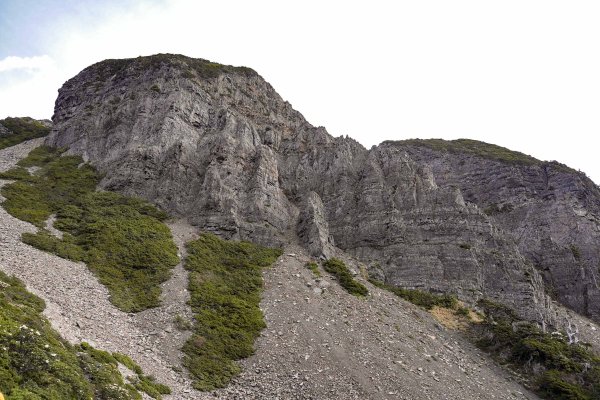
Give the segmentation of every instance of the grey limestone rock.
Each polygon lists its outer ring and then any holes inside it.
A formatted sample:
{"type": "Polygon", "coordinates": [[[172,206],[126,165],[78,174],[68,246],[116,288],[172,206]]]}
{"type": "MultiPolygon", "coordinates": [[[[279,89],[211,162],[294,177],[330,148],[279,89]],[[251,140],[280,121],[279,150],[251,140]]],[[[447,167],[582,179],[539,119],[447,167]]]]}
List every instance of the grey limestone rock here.
{"type": "MultiPolygon", "coordinates": [[[[80,154],[104,173],[103,187],[150,200],[175,216],[184,217],[196,226],[228,238],[245,239],[269,245],[282,245],[298,238],[313,256],[330,256],[335,245],[370,265],[378,265],[378,276],[388,283],[408,287],[454,293],[469,303],[485,296],[515,308],[523,317],[552,324],[552,308],[535,260],[499,217],[486,215],[475,203],[471,186],[478,185],[474,177],[466,187],[450,172],[442,173],[444,163],[416,156],[404,146],[382,145],[368,150],[351,138],[330,136],[323,127],[313,127],[251,69],[230,67],[181,56],[159,55],[126,60],[107,60],[87,68],[60,88],[53,119],[54,128],[46,144],[67,147],[71,153],[80,154]]],[[[569,253],[564,248],[577,223],[562,227],[560,245],[550,254],[568,259],[569,253]]],[[[581,270],[566,270],[563,279],[579,291],[581,270]]],[[[589,243],[578,240],[582,260],[588,260],[596,236],[590,236],[589,243]]],[[[540,190],[523,179],[516,198],[527,204],[527,191],[540,190]]],[[[543,220],[565,218],[566,203],[545,216],[543,220]]],[[[569,209],[587,213],[577,221],[590,219],[588,209],[573,200],[569,209]]],[[[532,241],[550,240],[541,227],[532,241]]]]}
{"type": "Polygon", "coordinates": [[[325,213],[324,206],[320,197],[316,192],[309,192],[304,200],[298,222],[298,235],[302,242],[308,250],[311,255],[318,258],[322,257],[329,258],[334,255],[334,242],[332,237],[329,232],[329,225],[325,213]]]}
{"type": "Polygon", "coordinates": [[[468,147],[455,146],[451,151],[432,148],[432,142],[421,141],[391,143],[386,145],[403,149],[421,165],[426,165],[431,168],[440,186],[460,188],[466,200],[477,205],[488,214],[491,221],[518,245],[519,251],[543,276],[548,293],[571,309],[600,321],[600,189],[582,173],[555,162],[544,162],[512,152],[517,161],[499,159],[470,152],[468,147]]]}

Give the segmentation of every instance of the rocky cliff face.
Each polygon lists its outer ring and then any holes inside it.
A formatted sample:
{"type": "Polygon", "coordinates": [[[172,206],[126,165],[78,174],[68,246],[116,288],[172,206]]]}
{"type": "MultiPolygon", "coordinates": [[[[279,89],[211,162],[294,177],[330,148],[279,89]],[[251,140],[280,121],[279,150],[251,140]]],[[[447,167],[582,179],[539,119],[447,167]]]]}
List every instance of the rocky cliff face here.
{"type": "MultiPolygon", "coordinates": [[[[491,201],[478,201],[472,193],[482,184],[472,177],[464,187],[450,160],[418,152],[417,148],[389,143],[367,150],[351,138],[333,138],[322,128],[313,127],[251,69],[230,67],[180,56],[162,55],[126,60],[109,60],[93,65],[65,83],[56,102],[53,131],[47,144],[68,147],[105,173],[103,187],[148,199],[175,215],[185,217],[194,225],[230,238],[246,239],[272,245],[298,240],[315,256],[329,256],[336,246],[360,258],[373,274],[395,285],[455,293],[470,303],[487,296],[515,308],[523,317],[553,323],[553,311],[529,245],[551,236],[540,221],[528,241],[519,240],[502,217],[481,212],[489,204],[505,205],[501,191],[491,201]]],[[[568,225],[557,223],[564,240],[552,252],[544,254],[541,246],[538,256],[555,259],[551,268],[563,271],[564,283],[579,291],[581,270],[563,270],[556,254],[566,259],[578,253],[563,248],[578,228],[588,213],[568,225]]],[[[527,193],[541,190],[509,169],[504,171],[506,179],[519,181],[515,196],[527,205],[527,193]]],[[[576,242],[579,252],[577,263],[588,262],[596,235],[576,242]]],[[[564,204],[542,218],[547,224],[559,217],[569,219],[564,204]]],[[[578,304],[559,297],[575,309],[578,304]]],[[[520,218],[515,206],[513,219],[520,218]]],[[[487,181],[497,181],[492,174],[487,181]]]]}
{"type": "Polygon", "coordinates": [[[386,143],[386,146],[404,149],[417,163],[431,168],[439,186],[459,188],[467,201],[477,205],[489,215],[494,224],[517,243],[519,250],[536,268],[542,275],[549,292],[562,303],[576,311],[600,321],[600,245],[600,189],[582,173],[575,171],[555,162],[544,162],[486,144],[469,141],[446,142],[432,141],[410,141],[404,142],[386,143]],[[475,150],[476,147],[494,150],[495,154],[475,150]]]}

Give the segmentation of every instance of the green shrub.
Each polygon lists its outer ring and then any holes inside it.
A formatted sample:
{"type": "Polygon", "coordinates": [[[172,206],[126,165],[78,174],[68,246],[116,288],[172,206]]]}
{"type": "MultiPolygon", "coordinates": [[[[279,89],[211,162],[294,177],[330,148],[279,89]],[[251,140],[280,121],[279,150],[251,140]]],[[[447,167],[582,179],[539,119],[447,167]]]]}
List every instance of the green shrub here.
{"type": "Polygon", "coordinates": [[[592,397],[582,389],[579,385],[571,383],[565,380],[560,372],[555,370],[552,370],[544,372],[538,381],[539,393],[547,399],[562,400],[590,400],[592,397]]]}
{"type": "Polygon", "coordinates": [[[595,399],[600,392],[600,358],[583,345],[577,343],[569,344],[562,335],[544,333],[536,325],[520,320],[514,312],[507,307],[484,299],[477,304],[485,311],[485,322],[472,326],[472,332],[480,347],[529,377],[539,395],[548,399],[595,399]]]}
{"type": "Polygon", "coordinates": [[[363,285],[355,280],[344,262],[336,258],[327,259],[323,264],[324,270],[334,275],[342,287],[349,293],[356,296],[368,296],[368,289],[363,285]]]}
{"type": "Polygon", "coordinates": [[[460,306],[456,308],[455,313],[456,315],[461,316],[467,317],[470,315],[470,311],[469,308],[460,306]]]}
{"type": "Polygon", "coordinates": [[[95,188],[100,178],[95,170],[76,156],[61,156],[63,151],[43,146],[35,149],[20,163],[23,168],[33,166],[41,168],[32,176],[24,168],[10,172],[17,181],[3,187],[1,191],[6,200],[2,205],[12,215],[42,228],[51,214],[57,214],[54,226],[65,233],[61,239],[41,228],[36,234],[26,233],[21,237],[24,242],[40,249],[74,261],[85,261],[90,269],[109,290],[111,302],[123,311],[136,312],[159,305],[160,284],[169,278],[171,268],[178,263],[177,249],[173,241],[169,230],[161,221],[167,218],[166,214],[145,201],[109,192],[96,192],[95,188]]]}
{"type": "Polygon", "coordinates": [[[42,229],[35,233],[29,233],[27,232],[22,234],[22,240],[23,242],[39,249],[56,255],[60,257],[76,261],[85,261],[86,253],[82,247],[76,244],[74,237],[69,234],[64,234],[62,239],[57,238],[44,229],[42,229]]]}
{"type": "Polygon", "coordinates": [[[262,284],[262,269],[272,264],[281,253],[279,249],[271,249],[244,242],[225,241],[212,234],[202,234],[200,238],[187,244],[188,255],[185,264],[186,269],[190,271],[189,279],[190,303],[196,322],[192,336],[184,345],[183,350],[185,354],[184,364],[194,378],[194,386],[200,390],[210,390],[227,385],[232,378],[240,372],[240,368],[235,361],[252,355],[254,351],[254,341],[265,326],[263,315],[259,307],[262,284]]]}
{"type": "Polygon", "coordinates": [[[136,363],[128,356],[124,354],[118,353],[112,353],[112,357],[119,363],[120,363],[130,370],[134,372],[138,375],[142,375],[143,373],[141,367],[136,363]]]}
{"type": "Polygon", "coordinates": [[[135,388],[146,393],[151,397],[157,400],[161,400],[163,394],[171,394],[171,389],[167,386],[162,384],[156,383],[154,378],[150,376],[143,375],[139,375],[131,380],[135,388]]]}
{"type": "Polygon", "coordinates": [[[0,136],[0,150],[20,143],[24,141],[49,135],[50,129],[39,122],[28,117],[20,118],[9,118],[0,120],[0,124],[9,130],[10,134],[0,136]]]}
{"type": "Polygon", "coordinates": [[[318,267],[318,264],[314,262],[309,262],[304,266],[310,270],[311,270],[314,276],[318,278],[321,277],[321,273],[318,267]]]}
{"type": "Polygon", "coordinates": [[[439,295],[416,289],[407,289],[389,285],[373,279],[369,279],[370,283],[380,288],[387,290],[404,299],[416,305],[429,310],[436,306],[454,309],[458,306],[458,299],[454,296],[445,294],[439,295]]]}
{"type": "Polygon", "coordinates": [[[174,319],[174,323],[177,329],[181,331],[187,331],[192,330],[193,326],[192,322],[186,319],[179,314],[177,314],[174,319]]]}
{"type": "Polygon", "coordinates": [[[36,399],[59,400],[67,399],[88,400],[92,398],[110,400],[141,400],[141,394],[131,385],[126,384],[118,370],[115,358],[108,353],[96,349],[84,343],[78,346],[72,346],[60,337],[41,314],[45,306],[43,301],[27,291],[22,283],[17,279],[0,272],[0,359],[0,392],[7,395],[7,399],[36,399]]]}

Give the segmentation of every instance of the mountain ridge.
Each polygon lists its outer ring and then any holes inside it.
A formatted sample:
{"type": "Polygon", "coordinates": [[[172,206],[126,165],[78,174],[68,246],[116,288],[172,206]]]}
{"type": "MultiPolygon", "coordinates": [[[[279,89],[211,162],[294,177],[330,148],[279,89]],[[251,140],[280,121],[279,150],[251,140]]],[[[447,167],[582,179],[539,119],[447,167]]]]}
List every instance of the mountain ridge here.
{"type": "MultiPolygon", "coordinates": [[[[515,341],[541,347],[539,340],[566,347],[561,340],[550,338],[549,332],[564,331],[570,343],[582,340],[600,349],[596,325],[567,308],[597,319],[595,272],[599,195],[597,186],[580,174],[558,163],[546,162],[496,146],[468,140],[453,142],[385,142],[368,150],[350,137],[331,137],[324,128],[312,126],[256,72],[176,55],[161,55],[125,60],[108,60],[89,67],[63,85],[56,103],[53,130],[44,143],[83,157],[102,173],[101,188],[141,197],[194,224],[185,231],[209,231],[228,239],[243,239],[287,249],[270,272],[265,273],[267,289],[261,308],[266,312],[267,331],[258,340],[258,356],[242,363],[250,368],[219,397],[259,398],[271,390],[300,399],[303,383],[311,381],[306,390],[318,397],[326,396],[327,379],[311,372],[304,358],[302,370],[294,371],[285,355],[301,353],[300,343],[321,355],[322,368],[350,375],[334,380],[344,392],[375,398],[413,397],[419,393],[440,397],[444,388],[435,383],[453,376],[451,398],[459,398],[461,377],[450,359],[458,354],[449,346],[450,354],[435,342],[443,327],[421,325],[404,302],[386,297],[385,289],[400,295],[426,293],[458,296],[462,302],[456,313],[483,309],[481,304],[517,312],[503,326],[509,327],[515,341]],[[358,301],[340,289],[332,278],[320,279],[318,264],[310,271],[303,264],[340,257],[350,268],[344,274],[354,273],[369,295],[358,301]],[[443,360],[450,370],[448,374],[395,362],[380,351],[413,352],[421,341],[438,349],[434,357],[425,353],[426,362],[443,360]],[[409,347],[396,344],[407,340],[385,328],[394,325],[389,319],[380,327],[380,315],[394,315],[409,325],[393,328],[411,338],[409,347]],[[401,370],[419,375],[431,373],[432,392],[419,390],[401,370]],[[312,342],[338,336],[341,349],[314,347],[312,342]],[[338,308],[348,310],[341,317],[355,334],[342,334],[335,322],[338,308]],[[398,380],[412,383],[402,392],[384,382],[398,380]],[[411,325],[420,326],[419,339],[412,340],[411,325]],[[359,367],[365,358],[378,368],[359,367]],[[266,371],[273,383],[260,378],[259,371],[266,371]],[[356,334],[365,348],[356,352],[356,334]],[[320,311],[318,327],[309,323],[320,311]],[[331,363],[334,359],[343,363],[338,370],[331,363]],[[281,345],[282,352],[267,350],[281,345]],[[376,363],[370,353],[385,361],[376,363]]],[[[550,371],[537,389],[580,391],[568,386],[569,379],[550,371]]],[[[479,382],[468,386],[469,398],[486,398],[479,382]]],[[[200,394],[175,388],[181,398],[204,398],[200,394]]],[[[112,347],[110,337],[100,330],[100,345],[112,347]]],[[[153,349],[164,367],[174,362],[153,349]]],[[[140,351],[143,367],[155,369],[140,351]]],[[[159,337],[166,341],[173,333],[167,329],[159,337]]],[[[487,328],[497,325],[490,313],[487,328]]],[[[501,398],[523,395],[519,389],[514,392],[501,398]]],[[[172,377],[183,384],[186,379],[176,374],[172,377]]],[[[410,363],[420,362],[418,354],[410,363]]]]}

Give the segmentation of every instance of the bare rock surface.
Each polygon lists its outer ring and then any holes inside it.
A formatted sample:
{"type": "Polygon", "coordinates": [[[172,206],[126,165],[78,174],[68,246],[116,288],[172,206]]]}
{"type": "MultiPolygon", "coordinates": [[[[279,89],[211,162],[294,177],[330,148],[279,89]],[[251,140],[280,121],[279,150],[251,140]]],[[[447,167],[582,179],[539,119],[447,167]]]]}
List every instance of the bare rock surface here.
{"type": "Polygon", "coordinates": [[[541,276],[524,258],[510,236],[504,233],[478,207],[465,203],[460,189],[438,186],[431,169],[417,163],[403,150],[385,145],[368,150],[350,138],[332,138],[324,128],[312,126],[286,102],[255,72],[246,68],[228,67],[175,55],[157,55],[125,60],[108,60],[89,67],[70,80],[60,89],[53,118],[54,126],[46,144],[68,148],[71,153],[80,154],[104,173],[103,187],[147,199],[202,230],[214,232],[227,238],[244,239],[273,246],[287,244],[291,233],[299,233],[303,244],[315,255],[330,253],[334,245],[366,262],[391,284],[442,292],[451,292],[472,303],[483,297],[494,299],[515,309],[525,318],[552,324],[550,304],[541,276]]]}
{"type": "Polygon", "coordinates": [[[433,172],[439,186],[460,188],[466,200],[477,205],[488,213],[495,226],[517,243],[519,250],[536,268],[543,277],[548,292],[561,303],[579,313],[600,322],[600,207],[600,188],[583,174],[556,162],[544,162],[513,153],[524,162],[508,162],[459,150],[447,151],[429,148],[426,141],[419,145],[401,142],[388,142],[384,146],[405,151],[421,165],[427,165],[433,172]]]}
{"type": "Polygon", "coordinates": [[[348,294],[325,271],[320,279],[304,266],[311,259],[300,246],[289,246],[275,265],[264,272],[265,290],[261,304],[268,325],[258,340],[256,354],[243,362],[244,370],[231,387],[220,393],[222,399],[473,399],[537,399],[535,395],[528,392],[482,353],[466,342],[458,335],[443,328],[426,312],[413,305],[368,284],[371,295],[363,299],[348,294]]]}
{"type": "Polygon", "coordinates": [[[26,157],[32,149],[38,147],[44,143],[44,138],[39,138],[28,141],[0,150],[2,155],[0,158],[0,171],[6,171],[14,167],[19,160],[26,157]]]}

